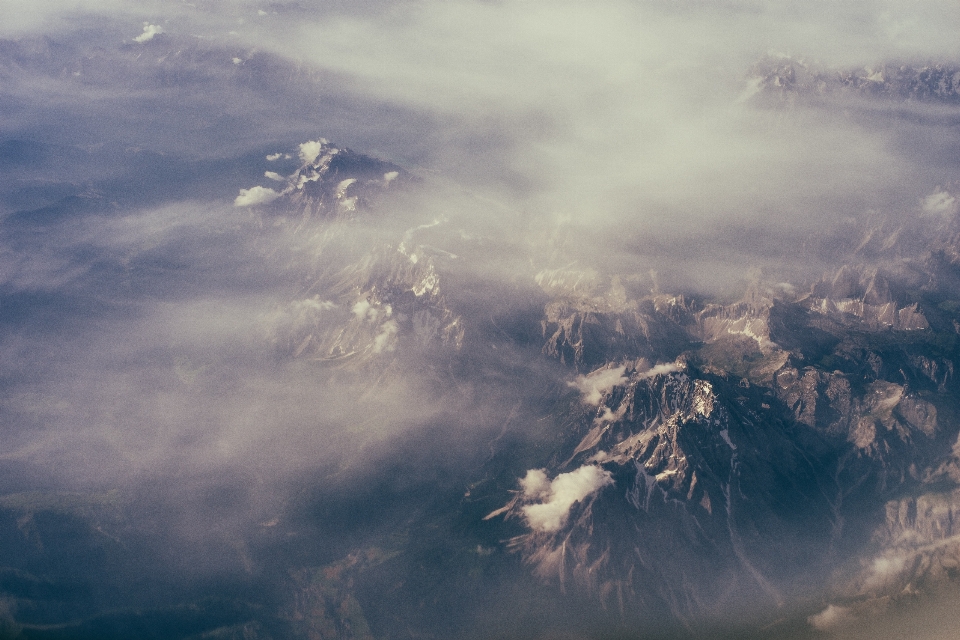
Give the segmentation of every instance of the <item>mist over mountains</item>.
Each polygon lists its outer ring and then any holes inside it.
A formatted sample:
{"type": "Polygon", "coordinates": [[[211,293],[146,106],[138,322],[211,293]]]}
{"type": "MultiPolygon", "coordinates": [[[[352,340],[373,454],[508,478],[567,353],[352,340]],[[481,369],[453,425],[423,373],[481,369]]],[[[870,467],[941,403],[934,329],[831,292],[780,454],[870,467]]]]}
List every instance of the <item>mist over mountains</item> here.
{"type": "Polygon", "coordinates": [[[49,3],[10,11],[0,32],[0,636],[15,638],[267,638],[936,637],[952,628],[960,547],[957,542],[960,283],[956,112],[960,72],[953,11],[932,4],[605,3],[325,3],[157,3],[134,9],[111,2],[49,3]]]}

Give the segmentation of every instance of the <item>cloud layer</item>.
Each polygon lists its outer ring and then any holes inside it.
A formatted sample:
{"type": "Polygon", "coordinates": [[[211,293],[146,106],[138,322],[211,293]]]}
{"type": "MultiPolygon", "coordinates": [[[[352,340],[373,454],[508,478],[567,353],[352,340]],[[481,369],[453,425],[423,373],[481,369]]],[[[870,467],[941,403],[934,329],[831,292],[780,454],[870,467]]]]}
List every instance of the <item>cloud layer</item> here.
{"type": "MultiPolygon", "coordinates": [[[[626,378],[626,366],[603,368],[575,379],[553,363],[535,364],[542,301],[533,274],[563,268],[605,285],[614,270],[637,292],[680,290],[706,296],[740,292],[751,266],[792,288],[828,269],[865,218],[899,220],[957,214],[956,107],[839,96],[799,99],[785,91],[765,102],[749,94],[757,61],[804,59],[838,71],[888,63],[960,62],[960,8],[937,2],[628,1],[535,3],[519,1],[207,2],[72,0],[6,4],[0,31],[0,174],[0,418],[0,464],[23,465],[58,488],[133,486],[155,489],[181,539],[203,539],[288,518],[307,481],[363,496],[377,506],[418,487],[454,486],[495,444],[526,438],[523,418],[551,405],[569,383],[593,407],[626,378]],[[300,215],[270,217],[259,208],[281,196],[267,185],[318,159],[326,139],[404,166],[422,182],[387,211],[334,228],[300,215]],[[466,309],[481,329],[507,336],[501,351],[478,351],[463,367],[402,350],[399,311],[363,296],[375,250],[394,252],[402,239],[406,269],[435,263],[441,275],[411,295],[442,295],[466,309]],[[369,353],[386,363],[362,372],[310,357],[314,337],[352,322],[369,334],[369,353]],[[240,498],[209,501],[234,488],[240,498]]],[[[532,468],[521,481],[522,516],[536,533],[557,532],[577,506],[613,483],[609,471],[588,465],[552,478],[532,468]]],[[[829,608],[809,620],[817,629],[843,624],[844,611],[829,608]]],[[[658,364],[641,376],[675,372],[675,364],[658,364]]],[[[338,195],[348,202],[357,186],[344,179],[338,195]]],[[[429,337],[437,329],[421,317],[416,325],[429,337]]],[[[385,173],[383,183],[397,186],[399,173],[385,173]]],[[[878,581],[897,568],[875,566],[878,581]]]]}

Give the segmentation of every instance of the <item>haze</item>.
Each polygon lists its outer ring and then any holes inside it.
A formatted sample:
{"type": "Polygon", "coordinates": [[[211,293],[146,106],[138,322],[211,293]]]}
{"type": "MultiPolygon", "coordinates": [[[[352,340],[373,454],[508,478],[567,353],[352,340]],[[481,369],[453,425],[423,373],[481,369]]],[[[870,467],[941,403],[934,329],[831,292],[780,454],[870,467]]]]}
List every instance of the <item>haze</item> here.
{"type": "MultiPolygon", "coordinates": [[[[144,2],[5,2],[0,2],[0,427],[3,492],[127,488],[156,510],[173,548],[233,549],[203,563],[198,572],[232,571],[246,561],[242,532],[285,517],[304,493],[376,495],[387,476],[399,486],[426,485],[484,461],[489,435],[534,417],[521,391],[488,373],[455,390],[414,352],[372,383],[277,356],[278,345],[312,307],[333,303],[308,284],[335,263],[312,237],[269,223],[252,207],[234,205],[242,189],[271,188],[298,166],[298,145],[322,139],[395,164],[422,180],[389,217],[360,221],[337,243],[344,256],[441,218],[463,235],[437,248],[465,258],[450,268],[467,288],[446,294],[473,299],[495,319],[524,313],[536,274],[548,268],[598,274],[627,269],[636,288],[723,297],[740,295],[751,278],[803,287],[839,263],[839,252],[864,219],[916,219],[950,205],[958,189],[956,105],[868,103],[845,96],[770,105],[754,99],[750,82],[760,61],[790,57],[833,69],[960,61],[960,5],[931,2],[435,2],[144,2]],[[381,466],[400,451],[409,458],[402,469],[381,466]]],[[[530,388],[567,390],[579,384],[550,364],[531,363],[522,344],[496,362],[527,372],[530,388]]],[[[439,242],[454,232],[415,231],[439,242]]],[[[590,476],[588,489],[604,486],[610,478],[590,476]]]]}

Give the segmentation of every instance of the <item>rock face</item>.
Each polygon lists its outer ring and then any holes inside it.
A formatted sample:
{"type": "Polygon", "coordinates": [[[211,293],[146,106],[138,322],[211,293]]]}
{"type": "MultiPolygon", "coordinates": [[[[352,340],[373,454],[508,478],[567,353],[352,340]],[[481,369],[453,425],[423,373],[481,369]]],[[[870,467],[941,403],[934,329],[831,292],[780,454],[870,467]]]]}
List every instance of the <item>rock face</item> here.
{"type": "MultiPolygon", "coordinates": [[[[271,320],[271,338],[286,357],[383,367],[402,353],[425,349],[455,360],[539,335],[539,356],[565,369],[567,385],[546,413],[558,428],[550,446],[539,451],[526,475],[505,486],[489,480],[515,453],[491,443],[490,476],[477,484],[476,494],[502,505],[486,514],[486,522],[517,528],[503,548],[518,554],[534,578],[591,599],[626,623],[658,616],[693,628],[734,611],[763,618],[785,606],[819,607],[829,582],[838,601],[887,597],[955,576],[954,512],[960,502],[955,490],[958,390],[956,380],[960,270],[957,223],[947,214],[891,226],[874,224],[842,250],[853,259],[815,282],[769,285],[758,275],[739,301],[723,304],[659,292],[635,295],[622,284],[628,274],[544,268],[531,277],[542,311],[492,331],[478,308],[444,293],[457,258],[452,246],[440,249],[419,235],[451,224],[442,219],[404,229],[382,226],[375,249],[354,252],[335,269],[318,272],[312,285],[271,320]]],[[[371,203],[384,202],[410,178],[397,168],[322,143],[316,156],[287,179],[287,187],[261,214],[305,238],[314,252],[334,251],[354,227],[379,215],[371,203]]],[[[786,87],[799,72],[782,70],[764,81],[786,87]]]]}
{"type": "Polygon", "coordinates": [[[595,592],[605,605],[629,618],[637,608],[687,621],[763,603],[771,607],[782,601],[801,572],[819,576],[831,556],[830,549],[840,530],[834,503],[838,490],[829,472],[832,459],[816,455],[826,449],[815,431],[785,418],[770,390],[682,366],[659,374],[633,362],[623,367],[623,378],[604,392],[596,406],[585,398],[582,417],[565,448],[573,454],[555,469],[558,473],[592,464],[610,473],[612,482],[572,506],[565,525],[554,530],[538,529],[522,493],[507,515],[527,520],[532,531],[510,541],[542,577],[595,592]]]}
{"type": "Polygon", "coordinates": [[[273,172],[267,172],[268,176],[283,183],[283,188],[273,196],[268,201],[274,205],[269,210],[276,215],[293,216],[300,215],[303,221],[315,218],[329,220],[354,218],[362,212],[370,212],[386,194],[401,189],[408,183],[415,180],[408,172],[393,164],[338,147],[322,139],[300,144],[299,157],[302,162],[297,170],[287,176],[281,176],[273,172]]]}
{"type": "Polygon", "coordinates": [[[787,57],[772,57],[762,61],[755,66],[751,74],[753,88],[780,99],[787,99],[805,94],[823,96],[834,94],[849,94],[872,98],[938,102],[952,104],[960,101],[960,67],[941,64],[918,65],[904,64],[882,64],[872,67],[839,70],[826,68],[806,60],[787,57]]]}
{"type": "Polygon", "coordinates": [[[416,180],[400,167],[335,146],[322,139],[301,145],[301,167],[285,179],[286,186],[275,199],[264,205],[262,215],[273,224],[287,227],[296,242],[302,242],[307,258],[325,257],[324,267],[318,267],[302,297],[277,310],[266,322],[269,336],[283,353],[330,362],[367,361],[379,355],[395,353],[402,341],[423,346],[437,342],[457,350],[463,343],[463,325],[461,317],[450,310],[441,291],[440,280],[431,252],[412,242],[416,227],[396,236],[376,237],[371,247],[344,252],[359,227],[378,217],[378,207],[416,180]],[[339,260],[330,261],[326,256],[342,254],[339,260]]]}
{"type": "Polygon", "coordinates": [[[957,400],[957,261],[953,258],[956,221],[943,218],[907,223],[900,229],[870,229],[846,250],[855,260],[809,285],[806,292],[754,283],[738,303],[718,305],[658,293],[633,300],[623,294],[616,276],[607,294],[550,281],[542,326],[543,354],[569,367],[573,389],[561,411],[562,442],[541,459],[542,491],[529,491],[530,473],[517,484],[513,499],[488,516],[518,522],[528,530],[508,542],[537,575],[564,588],[586,591],[628,620],[652,613],[690,623],[734,610],[776,610],[781,604],[825,597],[817,586],[832,582],[838,602],[890,600],[956,578],[958,546],[956,538],[957,400]],[[569,495],[564,487],[589,470],[610,480],[569,495]],[[562,514],[547,528],[538,513],[551,509],[562,514]]]}

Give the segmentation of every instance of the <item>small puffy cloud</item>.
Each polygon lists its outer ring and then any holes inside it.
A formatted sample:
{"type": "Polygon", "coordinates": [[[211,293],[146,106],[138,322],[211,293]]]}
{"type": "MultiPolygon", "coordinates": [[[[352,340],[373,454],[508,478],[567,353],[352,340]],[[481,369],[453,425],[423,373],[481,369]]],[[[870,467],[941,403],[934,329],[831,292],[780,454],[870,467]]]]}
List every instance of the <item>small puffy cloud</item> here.
{"type": "Polygon", "coordinates": [[[863,585],[864,589],[868,591],[879,590],[890,584],[904,569],[906,565],[907,557],[899,555],[888,555],[875,558],[870,568],[870,572],[863,585]]]}
{"type": "Polygon", "coordinates": [[[290,305],[291,307],[298,311],[310,311],[319,312],[336,308],[337,305],[331,301],[321,299],[319,295],[316,295],[311,298],[296,301],[290,305]]]}
{"type": "Polygon", "coordinates": [[[524,497],[530,499],[540,499],[549,490],[550,484],[544,469],[529,469],[525,477],[520,481],[524,497]]]}
{"type": "Polygon", "coordinates": [[[529,526],[536,531],[551,532],[559,530],[565,523],[569,513],[574,504],[593,494],[602,488],[613,483],[611,472],[594,465],[585,465],[574,471],[558,475],[553,481],[548,483],[544,470],[530,470],[521,482],[525,498],[541,499],[541,503],[525,505],[522,510],[529,526]]]}
{"type": "Polygon", "coordinates": [[[594,425],[600,425],[607,423],[614,422],[622,418],[626,409],[626,405],[622,404],[616,412],[612,411],[609,407],[604,406],[600,415],[593,419],[594,425]]]}
{"type": "Polygon", "coordinates": [[[394,338],[399,331],[399,327],[395,321],[389,320],[382,325],[380,333],[375,337],[372,349],[374,353],[380,353],[384,351],[392,351],[395,347],[394,338]]]}
{"type": "Polygon", "coordinates": [[[924,212],[928,214],[937,214],[947,216],[955,215],[960,205],[955,197],[945,190],[940,190],[923,199],[922,207],[924,212]]]}
{"type": "Polygon", "coordinates": [[[388,304],[381,307],[371,303],[368,298],[363,298],[354,304],[351,310],[357,319],[362,320],[368,320],[372,322],[376,322],[380,319],[381,315],[386,318],[390,318],[392,314],[392,306],[388,304]]]}
{"type": "Polygon", "coordinates": [[[234,199],[234,206],[244,207],[267,203],[271,202],[280,196],[280,193],[272,189],[260,186],[256,186],[249,189],[241,189],[238,196],[234,199]]]}
{"type": "Polygon", "coordinates": [[[599,369],[588,374],[579,376],[567,385],[579,389],[583,396],[582,400],[586,403],[594,406],[599,405],[604,395],[610,391],[616,386],[628,382],[625,375],[626,367],[622,366],[614,369],[599,369]]]}
{"type": "Polygon", "coordinates": [[[299,145],[299,156],[302,162],[308,164],[314,162],[321,152],[322,151],[322,147],[327,141],[321,138],[320,140],[306,142],[299,145]]]}
{"type": "Polygon", "coordinates": [[[277,173],[272,171],[265,171],[264,176],[272,180],[280,182],[286,181],[284,177],[277,173]]]}
{"type": "Polygon", "coordinates": [[[295,334],[312,331],[319,321],[322,313],[337,308],[336,303],[328,300],[323,300],[318,294],[310,298],[296,300],[286,305],[277,308],[261,316],[260,325],[267,339],[275,343],[282,338],[295,334]]]}
{"type": "Polygon", "coordinates": [[[675,363],[662,363],[652,367],[640,375],[641,378],[649,378],[657,376],[657,375],[673,373],[679,371],[679,366],[675,363]]]}
{"type": "Polygon", "coordinates": [[[241,58],[237,57],[233,57],[232,60],[233,64],[238,65],[242,64],[243,60],[241,58]]]}
{"type": "Polygon", "coordinates": [[[795,294],[797,289],[793,284],[786,282],[780,282],[774,286],[775,289],[781,292],[786,295],[791,296],[795,294]]]}
{"type": "Polygon", "coordinates": [[[810,625],[819,631],[827,632],[838,626],[849,622],[853,620],[853,616],[851,612],[848,608],[835,606],[831,604],[820,613],[810,616],[807,620],[810,625]]]}
{"type": "Polygon", "coordinates": [[[367,319],[376,320],[377,312],[370,303],[368,299],[362,299],[352,306],[352,313],[359,319],[367,319]]]}
{"type": "Polygon", "coordinates": [[[139,43],[144,43],[153,39],[157,35],[163,33],[163,29],[158,25],[154,25],[144,22],[143,33],[133,39],[139,43]]]}
{"type": "Polygon", "coordinates": [[[266,156],[266,160],[273,162],[281,158],[282,154],[278,152],[278,153],[271,154],[266,156]]]}
{"type": "MultiPolygon", "coordinates": [[[[578,389],[583,396],[582,401],[590,405],[598,406],[602,400],[603,396],[608,393],[616,386],[624,384],[628,381],[626,374],[626,366],[610,369],[602,368],[585,375],[579,376],[567,385],[578,389]]],[[[641,378],[650,378],[657,375],[673,373],[679,371],[680,367],[675,363],[660,363],[637,375],[641,378]]]]}

